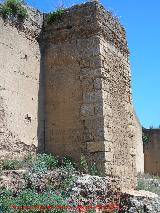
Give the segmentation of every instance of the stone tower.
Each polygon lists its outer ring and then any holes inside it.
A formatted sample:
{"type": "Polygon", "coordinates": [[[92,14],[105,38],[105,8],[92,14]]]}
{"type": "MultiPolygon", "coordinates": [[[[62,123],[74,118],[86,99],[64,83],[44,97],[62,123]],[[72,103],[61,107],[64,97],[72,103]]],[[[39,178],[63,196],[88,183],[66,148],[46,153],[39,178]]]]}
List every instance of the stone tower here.
{"type": "Polygon", "coordinates": [[[90,163],[96,162],[97,167],[103,175],[116,176],[121,178],[123,187],[129,186],[130,187],[135,186],[136,164],[136,123],[133,110],[131,96],[130,73],[130,65],[128,60],[129,52],[124,29],[116,18],[113,17],[111,13],[105,10],[101,5],[96,2],[92,2],[73,7],[67,10],[50,25],[44,24],[41,40],[42,58],[43,70],[45,74],[44,82],[45,106],[45,151],[49,153],[53,153],[60,156],[70,156],[78,162],[83,154],[90,163]]]}

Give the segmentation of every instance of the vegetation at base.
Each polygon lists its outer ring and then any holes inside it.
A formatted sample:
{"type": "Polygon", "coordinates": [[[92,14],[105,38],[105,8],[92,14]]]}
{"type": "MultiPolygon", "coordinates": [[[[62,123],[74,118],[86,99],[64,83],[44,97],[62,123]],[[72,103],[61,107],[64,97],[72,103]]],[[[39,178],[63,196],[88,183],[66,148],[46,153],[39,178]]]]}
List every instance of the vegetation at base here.
{"type": "Polygon", "coordinates": [[[54,23],[56,21],[60,21],[63,13],[64,13],[64,8],[60,8],[55,11],[49,13],[47,17],[47,23],[50,24],[54,23]]]}
{"type": "Polygon", "coordinates": [[[89,171],[89,169],[88,164],[84,155],[81,155],[80,164],[80,171],[86,173],[90,172],[89,171]]]}
{"type": "MultiPolygon", "coordinates": [[[[76,171],[76,164],[73,161],[70,157],[67,157],[59,158],[50,154],[49,155],[44,153],[45,154],[37,154],[36,157],[33,157],[30,152],[25,158],[24,160],[2,160],[0,163],[1,170],[17,170],[21,168],[25,168],[29,169],[32,173],[38,173],[36,172],[44,173],[48,171],[48,170],[52,170],[56,168],[60,168],[66,171],[67,173],[72,174],[76,171]]],[[[78,168],[77,169],[78,170],[82,173],[93,175],[98,175],[98,171],[95,163],[89,164],[86,159],[84,155],[81,155],[80,163],[80,167],[78,168]]]]}
{"type": "Polygon", "coordinates": [[[152,192],[158,194],[160,197],[160,177],[158,176],[156,176],[148,174],[139,174],[138,177],[138,181],[137,188],[135,189],[139,190],[143,190],[152,192]]]}
{"type": "Polygon", "coordinates": [[[98,171],[95,163],[89,164],[88,164],[86,159],[84,155],[81,155],[80,164],[80,171],[86,173],[87,173],[91,175],[98,175],[98,171]]]}
{"type": "MultiPolygon", "coordinates": [[[[89,166],[84,156],[81,156],[80,165],[79,169],[76,168],[76,165],[71,158],[67,157],[61,158],[46,154],[38,154],[34,156],[30,153],[22,160],[1,160],[1,170],[18,170],[19,168],[23,169],[23,168],[27,169],[27,173],[23,174],[23,181],[25,184],[17,190],[13,189],[12,190],[4,187],[0,189],[0,212],[6,213],[10,212],[11,213],[15,211],[19,213],[26,212],[32,213],[33,212],[43,212],[68,213],[67,209],[57,208],[47,208],[47,206],[57,206],[55,205],[64,206],[77,206],[77,204],[69,204],[67,198],[69,197],[70,189],[76,178],[76,173],[89,173],[95,175],[97,171],[95,164],[89,166]],[[62,174],[62,179],[56,180],[56,184],[53,179],[52,181],[52,176],[46,176],[50,179],[43,179],[47,181],[45,187],[43,187],[43,180],[41,184],[39,181],[50,171],[52,172],[52,170],[56,172],[56,171],[60,171],[62,174]],[[15,206],[43,206],[40,208],[18,209],[12,208],[15,206]],[[42,209],[45,205],[46,209],[42,209]],[[60,182],[57,184],[58,180],[60,182]]],[[[87,212],[91,213],[95,212],[95,209],[88,209],[87,212]]],[[[79,212],[78,210],[74,212],[79,212]]]]}
{"type": "Polygon", "coordinates": [[[23,20],[28,17],[27,9],[23,7],[24,1],[22,0],[5,0],[0,6],[0,14],[3,18],[7,19],[6,18],[14,17],[18,19],[19,20],[23,20]]]}
{"type": "Polygon", "coordinates": [[[54,206],[58,205],[59,206],[67,206],[67,204],[61,194],[57,194],[53,191],[48,191],[41,193],[36,192],[36,190],[32,189],[24,189],[26,190],[22,190],[17,196],[14,196],[12,192],[8,190],[4,190],[4,191],[0,193],[1,197],[0,198],[0,210],[5,213],[9,213],[8,212],[12,213],[16,212],[18,213],[27,212],[31,213],[32,212],[38,212],[38,213],[42,212],[46,212],[46,213],[50,212],[63,213],[67,213],[67,210],[54,207],[54,206]],[[25,209],[16,208],[17,206],[24,207],[24,208],[25,209]],[[33,207],[29,209],[27,209],[25,207],[33,207]],[[52,206],[53,208],[50,207],[52,206]]]}
{"type": "Polygon", "coordinates": [[[36,158],[33,161],[32,167],[31,168],[32,172],[46,172],[47,170],[51,170],[57,167],[58,167],[58,161],[57,157],[55,157],[50,154],[51,155],[43,154],[37,154],[36,158]]]}
{"type": "Polygon", "coordinates": [[[1,163],[1,169],[4,170],[16,170],[21,168],[23,164],[22,161],[18,160],[3,160],[1,163]]]}

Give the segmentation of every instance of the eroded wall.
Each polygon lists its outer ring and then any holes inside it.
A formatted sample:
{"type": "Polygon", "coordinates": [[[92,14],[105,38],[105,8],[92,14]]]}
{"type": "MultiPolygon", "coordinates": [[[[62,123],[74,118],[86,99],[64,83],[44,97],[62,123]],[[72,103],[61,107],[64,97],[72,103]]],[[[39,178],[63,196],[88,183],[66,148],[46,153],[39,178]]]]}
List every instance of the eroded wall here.
{"type": "Polygon", "coordinates": [[[155,175],[160,175],[160,129],[143,129],[143,132],[146,137],[147,135],[147,140],[145,144],[144,142],[144,169],[145,173],[147,173],[155,175]]]}
{"type": "Polygon", "coordinates": [[[87,156],[88,152],[87,149],[90,149],[90,144],[86,142],[91,142],[99,140],[101,133],[99,130],[103,128],[102,98],[102,94],[101,90],[97,89],[99,82],[96,81],[97,76],[101,75],[100,43],[99,38],[96,34],[94,29],[95,25],[94,9],[88,5],[81,5],[83,6],[74,7],[70,10],[69,15],[65,12],[62,23],[58,22],[44,28],[43,34],[44,56],[45,82],[45,150],[48,152],[54,153],[60,156],[70,156],[79,163],[82,153],[87,156]],[[89,21],[85,18],[88,16],[89,21]],[[92,18],[93,23],[90,22],[92,18]],[[84,18],[82,15],[83,12],[84,18]]]}
{"type": "Polygon", "coordinates": [[[73,7],[64,13],[60,19],[49,26],[45,26],[42,39],[43,47],[45,53],[43,58],[44,64],[46,84],[45,95],[45,147],[47,152],[55,153],[61,156],[69,155],[78,161],[83,153],[89,162],[95,162],[100,173],[104,175],[116,176],[121,179],[122,187],[134,187],[136,183],[136,134],[137,128],[132,105],[130,78],[130,65],[128,59],[129,53],[124,29],[115,18],[98,4],[95,2],[73,7]]]}
{"type": "Polygon", "coordinates": [[[129,52],[124,28],[120,24],[111,14],[100,8],[98,10],[98,20],[100,20],[100,43],[101,53],[102,67],[101,67],[103,75],[101,79],[102,83],[103,103],[104,129],[104,141],[106,149],[105,156],[105,174],[112,175],[120,177],[122,182],[122,187],[134,187],[136,183],[136,135],[137,131],[136,126],[132,104],[131,85],[130,83],[131,79],[130,75],[129,52]]]}
{"type": "MultiPolygon", "coordinates": [[[[20,158],[25,155],[26,152],[31,151],[35,151],[38,144],[37,130],[40,125],[38,116],[39,100],[39,95],[40,57],[40,49],[36,38],[40,31],[42,20],[42,15],[38,12],[30,10],[30,17],[21,27],[15,20],[14,22],[0,18],[0,152],[1,160],[3,157],[12,158],[20,158]]],[[[39,131],[39,138],[41,135],[39,131]]]]}
{"type": "MultiPolygon", "coordinates": [[[[76,6],[67,10],[57,19],[50,26],[45,23],[42,32],[41,30],[43,18],[41,13],[33,14],[33,19],[27,20],[21,28],[15,26],[14,22],[6,23],[0,18],[0,73],[1,77],[0,84],[0,120],[1,128],[0,136],[1,156],[3,157],[14,153],[14,156],[19,157],[30,149],[36,150],[37,146],[43,151],[61,156],[69,156],[78,162],[83,154],[89,163],[96,163],[98,169],[101,174],[120,178],[121,187],[128,188],[135,187],[136,183],[138,145],[141,133],[134,114],[132,103],[130,79],[130,65],[128,60],[129,52],[124,29],[119,22],[112,14],[105,10],[96,1],[76,6]]],[[[140,150],[139,155],[143,153],[140,150]]]]}

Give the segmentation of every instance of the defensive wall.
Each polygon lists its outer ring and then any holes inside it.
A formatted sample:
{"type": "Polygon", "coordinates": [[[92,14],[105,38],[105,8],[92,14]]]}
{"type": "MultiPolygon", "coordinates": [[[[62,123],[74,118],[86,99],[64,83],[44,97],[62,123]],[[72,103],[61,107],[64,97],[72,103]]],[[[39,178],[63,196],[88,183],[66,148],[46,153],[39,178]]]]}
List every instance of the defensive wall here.
{"type": "Polygon", "coordinates": [[[95,162],[100,173],[104,175],[115,176],[121,179],[122,187],[126,187],[130,188],[135,187],[136,181],[136,174],[143,166],[139,170],[137,161],[142,160],[143,156],[142,140],[140,126],[136,119],[132,104],[130,67],[129,60],[129,52],[124,28],[113,15],[96,2],[91,2],[84,4],[75,6],[64,11],[60,18],[51,24],[47,24],[43,19],[44,15],[37,11],[29,9],[30,17],[24,22],[22,26],[14,22],[14,20],[5,21],[0,17],[0,134],[0,155],[2,158],[6,157],[20,158],[29,151],[37,151],[52,153],[61,156],[69,156],[78,162],[83,154],[89,163],[95,162]],[[139,143],[141,148],[137,149],[139,143]]]}

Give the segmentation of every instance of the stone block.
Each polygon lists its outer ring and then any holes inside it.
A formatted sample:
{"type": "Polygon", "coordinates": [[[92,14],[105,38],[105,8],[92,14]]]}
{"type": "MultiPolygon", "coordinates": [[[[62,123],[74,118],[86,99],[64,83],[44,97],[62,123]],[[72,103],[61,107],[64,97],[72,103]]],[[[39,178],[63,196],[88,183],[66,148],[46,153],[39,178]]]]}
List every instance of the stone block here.
{"type": "Polygon", "coordinates": [[[96,152],[111,152],[112,148],[112,143],[107,141],[98,141],[96,142],[87,142],[87,151],[91,153],[96,152]]]}

